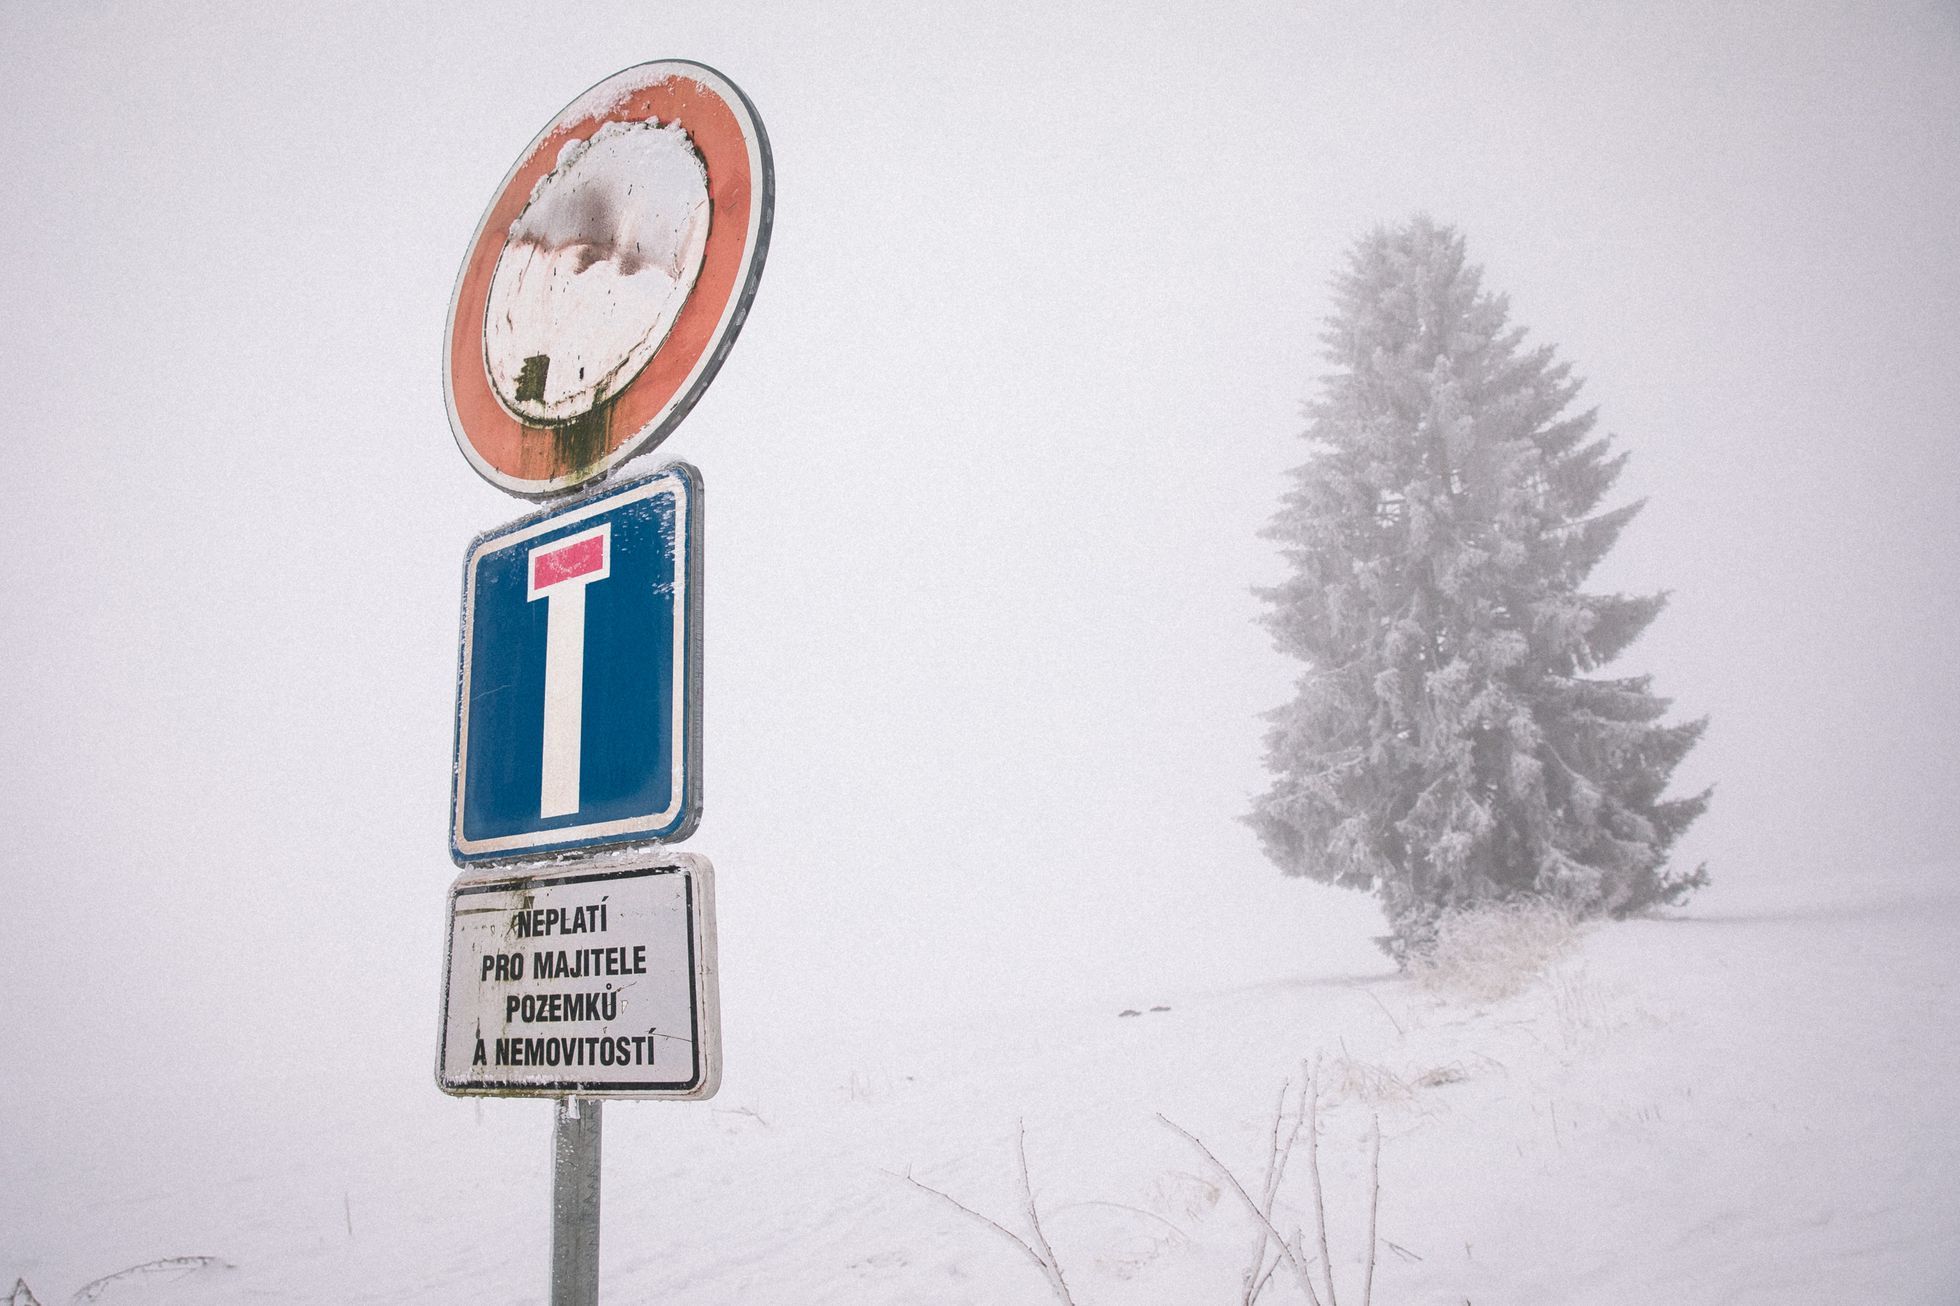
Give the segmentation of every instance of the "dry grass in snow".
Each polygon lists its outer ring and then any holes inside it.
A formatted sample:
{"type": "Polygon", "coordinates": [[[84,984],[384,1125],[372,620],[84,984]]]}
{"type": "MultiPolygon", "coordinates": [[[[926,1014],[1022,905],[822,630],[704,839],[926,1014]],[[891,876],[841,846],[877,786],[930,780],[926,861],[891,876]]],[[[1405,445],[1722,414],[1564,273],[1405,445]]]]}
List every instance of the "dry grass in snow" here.
{"type": "Polygon", "coordinates": [[[1478,1001],[1496,1001],[1516,994],[1575,948],[1582,930],[1567,907],[1547,899],[1526,899],[1511,902],[1486,904],[1448,914],[1440,921],[1434,946],[1410,965],[1410,973],[1419,985],[1435,993],[1478,1001]]]}

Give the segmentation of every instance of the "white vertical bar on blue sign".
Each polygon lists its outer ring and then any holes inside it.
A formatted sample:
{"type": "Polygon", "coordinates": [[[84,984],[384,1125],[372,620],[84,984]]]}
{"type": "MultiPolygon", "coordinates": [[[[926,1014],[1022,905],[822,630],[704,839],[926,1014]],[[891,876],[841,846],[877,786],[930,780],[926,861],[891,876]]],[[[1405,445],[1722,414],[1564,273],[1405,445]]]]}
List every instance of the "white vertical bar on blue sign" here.
{"type": "Polygon", "coordinates": [[[585,587],[610,575],[610,522],[593,529],[534,548],[528,554],[527,599],[546,601],[546,648],[539,817],[546,818],[575,814],[580,808],[586,620],[585,587]]]}

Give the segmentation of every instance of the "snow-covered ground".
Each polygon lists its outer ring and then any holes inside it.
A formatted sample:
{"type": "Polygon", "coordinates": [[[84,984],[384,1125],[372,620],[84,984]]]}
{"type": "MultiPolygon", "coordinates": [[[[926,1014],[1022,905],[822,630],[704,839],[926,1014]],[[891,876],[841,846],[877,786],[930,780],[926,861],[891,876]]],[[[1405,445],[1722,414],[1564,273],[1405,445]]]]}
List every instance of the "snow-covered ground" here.
{"type": "MultiPolygon", "coordinates": [[[[1023,1233],[1014,1156],[1020,1125],[1044,1229],[1079,1304],[1234,1302],[1257,1229],[1202,1156],[1155,1117],[1187,1127],[1254,1187],[1280,1087],[1317,1056],[1324,1097],[1320,1153],[1340,1300],[1360,1301],[1369,1121],[1381,1120],[1378,1302],[1949,1303],[1960,1300],[1960,1083],[1960,896],[1861,884],[1757,909],[1721,900],[1665,918],[1601,927],[1520,995],[1487,1004],[1427,992],[1353,950],[1302,957],[1259,982],[1165,984],[1127,1004],[1057,1007],[882,1026],[873,1008],[853,1027],[730,1010],[725,1091],[709,1104],[616,1103],[606,1113],[602,1296],[621,1303],[1003,1303],[1047,1300],[1041,1273],[1010,1242],[901,1178],[907,1173],[1023,1233]]],[[[321,1060],[346,1070],[315,1080],[211,1089],[160,1066],[151,1085],[96,1084],[67,1099],[8,1090],[0,1152],[0,1280],[20,1277],[50,1306],[102,1275],[161,1257],[209,1256],[222,1263],[128,1275],[96,1290],[102,1303],[544,1301],[549,1104],[445,1099],[427,1084],[425,1066],[379,1065],[348,1047],[321,1060]]],[[[1296,1150],[1274,1221],[1313,1232],[1305,1149],[1296,1150]]],[[[1264,1301],[1302,1300],[1283,1269],[1264,1301]]]]}

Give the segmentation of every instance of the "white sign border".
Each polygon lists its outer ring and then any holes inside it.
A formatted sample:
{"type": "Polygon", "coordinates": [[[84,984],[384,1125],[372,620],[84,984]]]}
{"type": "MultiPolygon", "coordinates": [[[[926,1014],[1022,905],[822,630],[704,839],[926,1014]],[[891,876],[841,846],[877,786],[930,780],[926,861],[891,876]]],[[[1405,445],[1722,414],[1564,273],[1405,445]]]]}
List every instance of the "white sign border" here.
{"type": "Polygon", "coordinates": [[[706,856],[688,852],[645,851],[602,857],[590,857],[551,866],[501,865],[464,871],[449,889],[435,1075],[436,1087],[445,1094],[461,1097],[562,1097],[689,1100],[707,1100],[719,1092],[722,1061],[713,866],[706,856]],[[682,1087],[623,1088],[596,1081],[569,1079],[547,1083],[474,1084],[452,1079],[445,1073],[457,902],[465,893],[511,891],[543,883],[578,883],[660,874],[682,874],[687,886],[692,1004],[694,1027],[694,1077],[682,1087]]]}

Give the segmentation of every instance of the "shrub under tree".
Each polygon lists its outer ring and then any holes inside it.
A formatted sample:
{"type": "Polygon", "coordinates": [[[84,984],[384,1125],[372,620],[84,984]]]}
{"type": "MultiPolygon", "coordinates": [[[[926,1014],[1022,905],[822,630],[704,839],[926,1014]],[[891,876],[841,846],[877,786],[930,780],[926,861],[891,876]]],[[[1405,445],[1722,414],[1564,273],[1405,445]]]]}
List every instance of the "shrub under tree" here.
{"type": "Polygon", "coordinates": [[[1710,794],[1665,798],[1669,777],[1707,722],[1662,723],[1669,701],[1650,692],[1650,677],[1604,672],[1664,607],[1665,595],[1590,594],[1580,588],[1641,505],[1600,508],[1627,459],[1594,431],[1595,412],[1570,410],[1580,385],[1550,347],[1528,347],[1502,296],[1486,293],[1456,231],[1421,217],[1361,239],[1335,284],[1337,308],[1324,337],[1332,370],[1309,413],[1311,449],[1265,534],[1281,543],[1291,575],[1262,594],[1277,648],[1307,663],[1294,700],[1271,713],[1265,760],[1275,779],[1247,818],[1283,872],[1379,894],[1392,929],[1387,947],[1401,960],[1427,944],[1442,911],[1528,896],[1554,897],[1582,915],[1621,915],[1680,899],[1707,881],[1705,868],[1669,873],[1668,849],[1707,805],[1710,794]]]}

